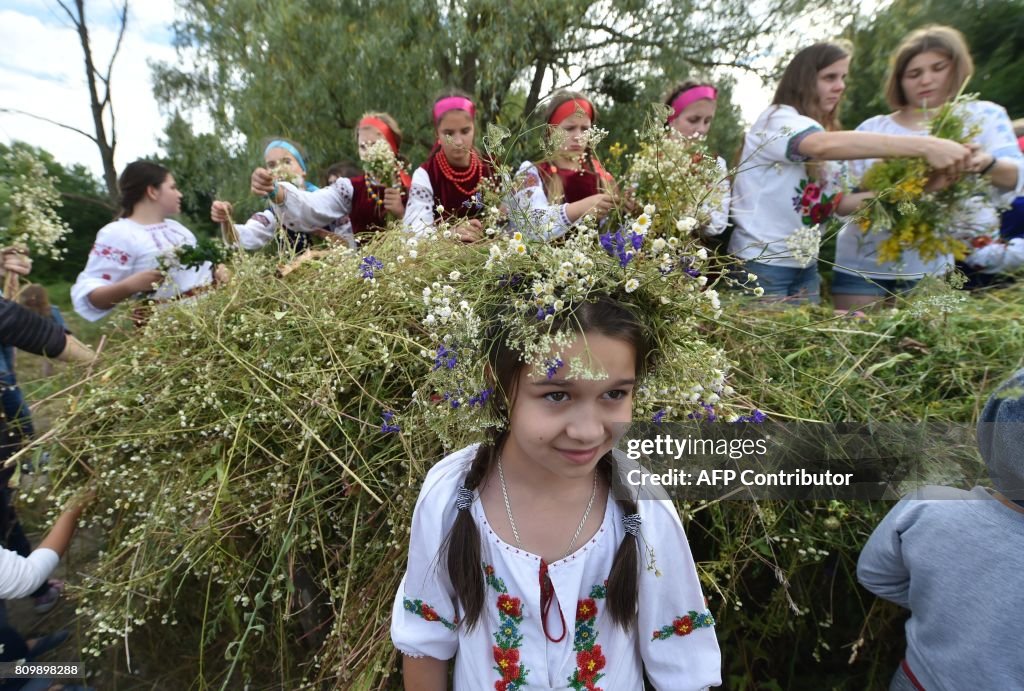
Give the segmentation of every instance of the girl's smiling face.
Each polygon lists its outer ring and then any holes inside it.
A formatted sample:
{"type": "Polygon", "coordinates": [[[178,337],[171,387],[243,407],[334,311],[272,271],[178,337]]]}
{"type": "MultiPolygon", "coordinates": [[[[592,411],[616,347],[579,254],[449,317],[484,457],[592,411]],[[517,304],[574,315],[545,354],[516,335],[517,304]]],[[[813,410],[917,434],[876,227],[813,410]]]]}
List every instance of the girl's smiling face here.
{"type": "Polygon", "coordinates": [[[508,435],[502,451],[503,462],[535,477],[549,477],[553,480],[589,478],[600,458],[610,451],[631,421],[633,394],[636,377],[636,350],[629,342],[590,331],[577,337],[570,347],[562,350],[560,358],[565,364],[560,367],[539,371],[535,368],[524,368],[516,381],[509,420],[508,435]],[[569,378],[569,364],[576,357],[587,371],[602,373],[599,379],[569,378]]]}

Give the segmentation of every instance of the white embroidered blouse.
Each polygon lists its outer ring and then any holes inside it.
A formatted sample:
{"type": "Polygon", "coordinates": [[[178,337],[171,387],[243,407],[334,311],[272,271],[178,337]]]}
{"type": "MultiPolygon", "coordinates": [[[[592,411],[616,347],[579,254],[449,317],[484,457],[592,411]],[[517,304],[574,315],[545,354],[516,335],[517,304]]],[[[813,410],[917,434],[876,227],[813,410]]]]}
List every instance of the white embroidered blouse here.
{"type": "Polygon", "coordinates": [[[641,691],[644,670],[657,690],[668,691],[701,689],[721,683],[720,650],[684,532],[673,505],[667,500],[644,499],[638,502],[642,523],[637,620],[628,632],[613,623],[606,604],[605,584],[616,551],[625,534],[618,502],[609,501],[600,529],[592,539],[569,556],[547,567],[556,597],[547,622],[552,636],[562,630],[556,615],[559,606],[565,621],[565,637],[555,644],[544,633],[541,622],[539,572],[540,558],[506,543],[491,530],[478,497],[470,509],[481,535],[481,577],[486,579],[486,602],[480,619],[471,631],[459,624],[461,613],[447,573],[441,547],[456,518],[455,497],[468,471],[477,448],[473,445],[448,456],[429,471],[414,510],[407,570],[394,602],[391,632],[394,645],[405,655],[455,660],[454,687],[458,691],[524,691],[586,689],[613,691],[641,691]],[[653,548],[660,574],[645,568],[653,548]]]}
{"type": "MultiPolygon", "coordinates": [[[[96,321],[106,316],[112,310],[96,308],[87,297],[95,289],[116,283],[137,272],[158,268],[160,257],[171,253],[177,248],[196,244],[197,240],[191,231],[171,218],[157,224],[143,225],[131,220],[122,218],[101,228],[97,235],[85,268],[79,275],[71,290],[72,303],[76,312],[88,321],[96,321]]],[[[179,268],[170,270],[166,279],[158,288],[153,296],[155,300],[171,299],[212,282],[212,267],[208,262],[199,268],[179,268]]]]}

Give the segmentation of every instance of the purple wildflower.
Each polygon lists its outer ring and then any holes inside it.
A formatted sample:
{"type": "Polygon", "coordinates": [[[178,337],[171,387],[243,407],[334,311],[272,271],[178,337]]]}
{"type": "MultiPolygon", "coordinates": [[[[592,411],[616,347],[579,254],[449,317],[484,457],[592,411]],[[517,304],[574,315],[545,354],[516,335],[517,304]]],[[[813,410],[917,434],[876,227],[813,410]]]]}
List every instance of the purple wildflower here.
{"type": "Polygon", "coordinates": [[[394,413],[390,411],[385,411],[383,414],[383,422],[381,426],[381,432],[386,434],[389,433],[397,433],[401,431],[400,425],[393,423],[394,417],[394,413]]]}
{"type": "Polygon", "coordinates": [[[767,417],[765,413],[755,408],[752,414],[739,416],[736,422],[752,423],[757,424],[763,423],[767,417]]]}
{"type": "Polygon", "coordinates": [[[565,363],[559,358],[553,358],[545,361],[546,373],[546,377],[548,380],[552,379],[555,374],[565,363]]]}
{"type": "Polygon", "coordinates": [[[539,308],[536,314],[536,318],[538,321],[542,321],[549,315],[553,315],[555,311],[553,306],[548,305],[548,306],[539,308]]]}
{"type": "Polygon", "coordinates": [[[367,279],[365,280],[373,279],[375,275],[374,271],[384,268],[384,264],[372,255],[363,258],[360,265],[362,278],[367,279]]]}
{"type": "Polygon", "coordinates": [[[457,364],[457,351],[454,349],[449,349],[443,344],[439,344],[437,350],[432,371],[435,371],[443,366],[447,369],[454,369],[457,364]]]}
{"type": "Polygon", "coordinates": [[[661,409],[654,414],[652,418],[652,422],[657,425],[661,425],[667,413],[667,409],[661,409]]]}
{"type": "Polygon", "coordinates": [[[480,393],[470,397],[468,402],[471,407],[483,407],[493,392],[492,388],[486,388],[480,392],[480,393]]]}

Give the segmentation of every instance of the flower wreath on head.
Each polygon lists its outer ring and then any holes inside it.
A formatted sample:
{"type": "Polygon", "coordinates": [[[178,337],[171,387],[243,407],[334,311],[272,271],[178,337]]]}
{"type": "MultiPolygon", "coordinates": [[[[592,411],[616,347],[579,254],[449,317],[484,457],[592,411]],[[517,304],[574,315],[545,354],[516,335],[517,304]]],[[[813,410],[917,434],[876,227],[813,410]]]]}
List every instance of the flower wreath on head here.
{"type": "Polygon", "coordinates": [[[450,448],[480,439],[485,429],[503,429],[507,416],[490,403],[495,394],[493,381],[487,375],[487,343],[494,333],[501,333],[506,346],[537,372],[573,378],[604,378],[604,373],[588,371],[580,357],[565,362],[562,353],[575,339],[573,312],[582,304],[607,296],[634,314],[653,346],[651,368],[635,390],[634,410],[636,417],[658,423],[684,419],[739,419],[728,399],[734,392],[727,382],[730,364],[724,352],[700,338],[698,326],[721,315],[718,292],[708,285],[707,273],[713,260],[696,242],[675,237],[675,219],[660,219],[651,205],[627,226],[602,232],[588,218],[560,243],[531,242],[518,232],[490,243],[486,261],[440,276],[423,289],[424,316],[422,321],[433,347],[420,353],[431,361],[429,374],[416,395],[427,423],[450,448]],[[666,222],[665,237],[659,237],[656,220],[666,222]]]}

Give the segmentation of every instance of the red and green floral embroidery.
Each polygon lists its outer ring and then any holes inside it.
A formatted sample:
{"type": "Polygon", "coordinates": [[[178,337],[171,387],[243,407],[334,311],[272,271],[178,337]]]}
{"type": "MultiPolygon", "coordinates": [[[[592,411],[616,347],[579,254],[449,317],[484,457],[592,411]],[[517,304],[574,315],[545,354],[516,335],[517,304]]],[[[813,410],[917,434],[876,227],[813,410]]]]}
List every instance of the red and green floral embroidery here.
{"type": "Polygon", "coordinates": [[[800,214],[803,225],[810,227],[826,221],[834,212],[842,197],[841,191],[830,195],[824,193],[824,187],[816,180],[805,178],[800,181],[796,189],[796,195],[793,199],[794,209],[800,214]]]}
{"type": "Polygon", "coordinates": [[[529,670],[521,664],[520,653],[523,637],[519,630],[523,620],[522,603],[520,598],[509,595],[503,579],[496,577],[494,567],[484,563],[485,582],[498,593],[497,608],[499,619],[499,628],[494,634],[495,643],[492,652],[495,664],[493,668],[501,677],[494,685],[495,691],[517,691],[525,685],[529,670]]]}
{"type": "Polygon", "coordinates": [[[666,640],[674,636],[684,636],[689,635],[694,629],[711,627],[715,625],[715,621],[709,610],[704,611],[699,613],[695,611],[691,610],[687,614],[674,619],[671,625],[664,626],[659,630],[654,630],[652,640],[666,640]]]}
{"type": "Polygon", "coordinates": [[[577,668],[568,680],[571,688],[577,691],[603,691],[595,684],[605,675],[601,672],[605,667],[607,662],[600,645],[596,643],[597,635],[595,624],[598,613],[597,601],[606,598],[606,585],[595,585],[590,592],[589,597],[578,600],[575,623],[574,642],[573,648],[576,653],[577,668]]]}
{"type": "Polygon", "coordinates": [[[403,598],[403,604],[405,609],[410,612],[419,616],[427,621],[436,621],[440,623],[450,630],[455,630],[458,621],[452,622],[442,617],[431,607],[419,599],[411,600],[407,598],[403,598]]]}

